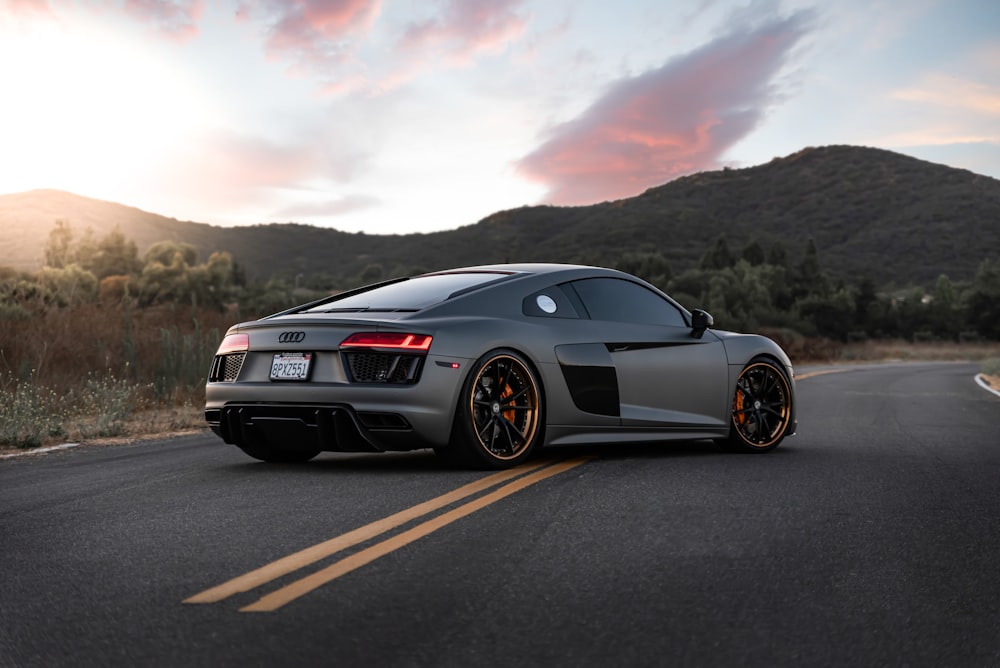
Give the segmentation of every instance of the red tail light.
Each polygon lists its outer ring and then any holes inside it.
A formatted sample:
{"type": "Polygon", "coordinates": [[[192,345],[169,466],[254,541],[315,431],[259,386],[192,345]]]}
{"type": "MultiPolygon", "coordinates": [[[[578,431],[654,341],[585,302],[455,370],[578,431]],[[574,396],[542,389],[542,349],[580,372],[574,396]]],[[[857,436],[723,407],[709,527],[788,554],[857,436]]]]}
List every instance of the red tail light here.
{"type": "Polygon", "coordinates": [[[224,355],[236,352],[243,352],[249,350],[249,338],[248,334],[230,334],[225,337],[217,350],[216,355],[224,355]]]}
{"type": "Polygon", "coordinates": [[[371,332],[367,333],[356,333],[349,336],[340,344],[340,348],[363,348],[384,349],[417,352],[424,352],[428,351],[432,341],[432,336],[419,334],[387,332],[371,332]]]}

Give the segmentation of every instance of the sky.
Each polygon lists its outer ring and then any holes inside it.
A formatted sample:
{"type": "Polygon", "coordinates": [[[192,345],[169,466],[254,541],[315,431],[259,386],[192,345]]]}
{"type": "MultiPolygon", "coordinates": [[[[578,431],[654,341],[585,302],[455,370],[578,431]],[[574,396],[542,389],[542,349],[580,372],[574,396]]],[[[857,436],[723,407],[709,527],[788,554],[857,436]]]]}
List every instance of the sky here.
{"type": "Polygon", "coordinates": [[[760,165],[810,146],[838,144],[878,147],[1000,179],[1000,2],[990,0],[323,0],[0,0],[0,195],[51,187],[176,218],[219,225],[295,222],[374,234],[429,232],[470,225],[497,211],[539,204],[574,206],[626,198],[695,172],[760,165]]]}

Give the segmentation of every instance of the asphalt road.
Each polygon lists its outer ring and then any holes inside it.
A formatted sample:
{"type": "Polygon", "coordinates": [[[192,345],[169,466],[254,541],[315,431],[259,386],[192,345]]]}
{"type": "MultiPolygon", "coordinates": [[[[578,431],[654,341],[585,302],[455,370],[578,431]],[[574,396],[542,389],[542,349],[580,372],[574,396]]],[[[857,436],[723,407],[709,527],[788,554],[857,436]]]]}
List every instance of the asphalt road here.
{"type": "Polygon", "coordinates": [[[1000,664],[1000,399],[974,385],[975,364],[876,365],[799,381],[799,433],[769,455],[725,454],[710,443],[559,449],[509,480],[442,468],[432,454],[324,455],[306,466],[256,463],[209,434],[128,446],[88,447],[0,461],[0,666],[217,666],[222,665],[565,666],[987,666],[1000,664]],[[277,561],[254,582],[238,578],[277,561]]]}

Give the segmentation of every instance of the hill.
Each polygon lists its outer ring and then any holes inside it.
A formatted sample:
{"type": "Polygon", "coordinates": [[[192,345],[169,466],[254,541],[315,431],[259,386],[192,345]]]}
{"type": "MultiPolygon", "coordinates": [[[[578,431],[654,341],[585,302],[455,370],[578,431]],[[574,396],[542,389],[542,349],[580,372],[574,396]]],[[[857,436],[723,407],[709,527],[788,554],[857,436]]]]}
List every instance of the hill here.
{"type": "Polygon", "coordinates": [[[696,265],[704,251],[722,234],[735,252],[755,238],[766,248],[779,241],[793,260],[800,257],[809,239],[815,240],[824,269],[834,277],[853,278],[867,274],[879,284],[930,284],[942,273],[956,280],[971,278],[982,259],[1000,257],[1000,180],[878,149],[847,146],[809,148],[760,166],[698,173],[648,190],[637,197],[581,207],[532,206],[498,212],[479,222],[453,230],[426,234],[372,235],[297,224],[269,224],[235,228],[180,221],[128,207],[56,191],[38,191],[0,196],[1,263],[25,270],[41,267],[44,243],[56,219],[66,219],[78,232],[90,226],[98,239],[117,226],[143,250],[159,240],[185,241],[198,247],[203,259],[214,250],[228,250],[252,278],[320,273],[340,278],[356,277],[372,265],[380,265],[385,275],[499,261],[580,261],[613,265],[625,252],[658,252],[664,256],[674,274],[696,265]]]}

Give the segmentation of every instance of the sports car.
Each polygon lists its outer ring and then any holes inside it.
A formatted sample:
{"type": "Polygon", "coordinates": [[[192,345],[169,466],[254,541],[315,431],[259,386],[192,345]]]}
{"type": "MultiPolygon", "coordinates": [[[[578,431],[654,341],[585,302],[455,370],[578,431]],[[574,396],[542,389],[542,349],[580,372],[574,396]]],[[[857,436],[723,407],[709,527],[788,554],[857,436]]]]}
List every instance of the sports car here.
{"type": "Polygon", "coordinates": [[[552,264],[503,264],[438,271],[361,287],[230,328],[215,355],[206,386],[206,421],[217,435],[256,459],[273,462],[307,461],[323,451],[376,452],[431,448],[443,458],[467,467],[500,468],[515,466],[546,445],[713,439],[729,450],[768,452],[796,430],[793,366],[784,351],[767,337],[714,330],[712,316],[701,310],[689,311],[654,286],[629,274],[606,268],[552,264]]]}

